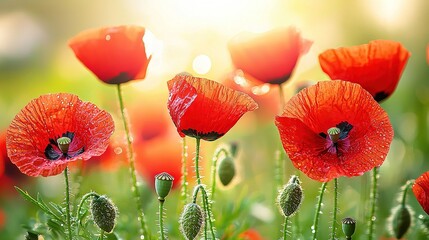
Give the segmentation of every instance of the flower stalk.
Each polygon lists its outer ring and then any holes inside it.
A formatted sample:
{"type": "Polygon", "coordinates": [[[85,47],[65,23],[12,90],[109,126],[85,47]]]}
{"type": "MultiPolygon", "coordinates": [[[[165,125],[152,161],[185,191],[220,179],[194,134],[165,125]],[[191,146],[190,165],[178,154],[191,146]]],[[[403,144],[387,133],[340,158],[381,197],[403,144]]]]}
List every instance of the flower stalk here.
{"type": "Polygon", "coordinates": [[[131,190],[134,196],[138,213],[138,220],[140,224],[140,229],[141,239],[147,239],[149,236],[146,222],[142,204],[140,200],[140,194],[139,189],[137,184],[137,180],[135,167],[134,150],[133,152],[132,141],[130,131],[128,124],[128,120],[125,113],[125,109],[123,101],[123,98],[121,90],[121,84],[117,84],[117,90],[120,108],[121,113],[124,127],[126,135],[127,143],[128,148],[127,148],[129,164],[129,169],[131,177],[131,190]]]}
{"type": "Polygon", "coordinates": [[[181,196],[183,204],[184,205],[187,203],[188,199],[188,183],[187,176],[188,178],[187,163],[187,159],[188,155],[187,151],[188,147],[186,141],[186,137],[183,137],[182,140],[182,151],[181,162],[182,166],[181,171],[182,171],[181,188],[181,196]]]}
{"type": "MultiPolygon", "coordinates": [[[[196,203],[199,190],[201,189],[202,195],[203,207],[208,221],[210,225],[210,230],[212,238],[212,239],[216,239],[214,227],[213,225],[214,219],[212,219],[212,214],[208,198],[207,192],[203,184],[198,184],[194,189],[192,201],[194,203],[196,203]]],[[[207,233],[204,234],[205,238],[207,239],[207,233]]]]}
{"type": "Polygon", "coordinates": [[[70,240],[74,239],[73,238],[71,223],[71,219],[70,200],[70,191],[69,180],[68,171],[68,167],[66,167],[64,171],[65,180],[66,190],[66,219],[67,223],[68,239],[70,240]]]}
{"type": "Polygon", "coordinates": [[[337,239],[336,236],[337,219],[338,203],[338,178],[335,178],[334,181],[334,204],[333,215],[332,226],[331,239],[333,240],[337,239]]]}
{"type": "Polygon", "coordinates": [[[320,191],[317,205],[313,223],[312,228],[312,230],[311,228],[313,234],[312,236],[312,240],[316,240],[318,231],[318,225],[321,209],[322,204],[323,200],[323,196],[327,185],[327,182],[324,182],[321,187],[320,191]]]}
{"type": "Polygon", "coordinates": [[[216,188],[216,179],[217,163],[219,158],[222,153],[227,157],[229,157],[229,153],[227,149],[223,146],[221,146],[216,149],[213,157],[211,169],[211,200],[214,201],[216,188]]]}
{"type": "Polygon", "coordinates": [[[374,238],[375,222],[376,218],[375,216],[377,199],[378,195],[378,185],[379,171],[379,167],[374,167],[372,173],[372,180],[370,198],[370,214],[367,222],[368,228],[368,240],[372,240],[374,238]]]}

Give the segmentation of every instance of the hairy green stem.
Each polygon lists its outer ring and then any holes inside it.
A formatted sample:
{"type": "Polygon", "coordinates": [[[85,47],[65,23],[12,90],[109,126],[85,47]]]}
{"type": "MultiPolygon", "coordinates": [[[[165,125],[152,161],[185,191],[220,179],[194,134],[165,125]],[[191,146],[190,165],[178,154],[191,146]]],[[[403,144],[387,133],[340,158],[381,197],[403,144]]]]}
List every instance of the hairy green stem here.
{"type": "Polygon", "coordinates": [[[82,209],[83,205],[88,198],[93,197],[100,197],[97,193],[93,192],[92,192],[85,194],[82,198],[78,206],[78,208],[76,214],[76,221],[78,221],[77,224],[77,231],[76,229],[77,234],[79,234],[80,220],[81,220],[80,215],[81,207],[82,209]]]}
{"type": "Polygon", "coordinates": [[[374,167],[372,173],[372,182],[371,186],[370,203],[370,214],[368,220],[368,240],[372,240],[374,238],[375,222],[376,218],[375,216],[377,199],[378,195],[378,187],[379,169],[378,167],[374,167]]]}
{"type": "Polygon", "coordinates": [[[216,187],[216,177],[217,165],[218,159],[221,153],[224,153],[227,158],[229,155],[229,151],[222,146],[216,149],[213,157],[211,169],[211,200],[213,201],[214,199],[216,187]]]}
{"type": "Polygon", "coordinates": [[[69,240],[73,240],[72,235],[71,219],[70,200],[70,190],[68,172],[68,167],[66,167],[64,171],[65,180],[66,188],[66,218],[67,224],[68,236],[69,240]]]}
{"type": "Polygon", "coordinates": [[[146,224],[145,216],[143,210],[142,202],[140,200],[140,194],[139,189],[137,184],[137,180],[135,166],[134,152],[132,142],[130,131],[128,124],[128,120],[125,111],[121,89],[121,84],[117,84],[117,90],[120,108],[121,113],[124,127],[126,135],[128,150],[129,169],[131,177],[130,182],[131,180],[131,190],[134,195],[135,200],[137,209],[138,219],[140,225],[140,229],[141,239],[148,239],[149,236],[146,224]]]}
{"type": "Polygon", "coordinates": [[[196,175],[197,179],[197,184],[201,184],[201,180],[199,170],[199,166],[200,144],[201,139],[200,138],[196,138],[196,154],[194,162],[195,166],[196,175]]]}
{"type": "Polygon", "coordinates": [[[415,181],[413,180],[408,180],[403,188],[403,193],[401,203],[402,207],[405,207],[406,203],[406,197],[408,189],[413,185],[415,181]]]}
{"type": "Polygon", "coordinates": [[[187,190],[188,185],[187,174],[188,176],[187,169],[187,159],[188,155],[187,150],[186,137],[185,137],[183,138],[182,139],[182,164],[181,162],[182,166],[181,171],[182,171],[181,188],[181,194],[183,205],[184,205],[187,203],[188,199],[188,188],[187,190]]]}
{"type": "Polygon", "coordinates": [[[163,240],[165,239],[164,234],[163,216],[163,210],[164,200],[159,200],[159,221],[160,235],[160,239],[163,240]]]}
{"type": "Polygon", "coordinates": [[[104,230],[101,230],[100,233],[100,239],[103,240],[104,238],[104,232],[105,234],[104,230]]]}
{"type": "Polygon", "coordinates": [[[323,196],[327,185],[327,182],[324,182],[321,187],[318,201],[314,218],[312,229],[313,236],[312,237],[313,240],[316,240],[317,236],[318,229],[319,215],[320,217],[321,208],[323,200],[323,196]]]}
{"type": "Polygon", "coordinates": [[[338,201],[338,180],[336,177],[334,180],[334,204],[333,215],[332,230],[331,235],[331,239],[334,240],[336,239],[336,230],[337,222],[336,224],[337,219],[338,201]]]}
{"type": "Polygon", "coordinates": [[[283,230],[283,240],[286,240],[287,238],[287,230],[288,220],[289,216],[285,216],[283,230]]]}
{"type": "MultiPolygon", "coordinates": [[[[198,193],[201,188],[201,190],[203,199],[203,203],[204,209],[206,213],[207,218],[210,225],[210,229],[212,237],[212,239],[216,239],[215,232],[213,225],[214,218],[213,220],[212,218],[212,214],[208,198],[207,192],[204,186],[205,185],[199,184],[194,188],[193,197],[193,203],[196,203],[198,193]]],[[[205,234],[205,237],[207,237],[207,234],[205,234]]]]}

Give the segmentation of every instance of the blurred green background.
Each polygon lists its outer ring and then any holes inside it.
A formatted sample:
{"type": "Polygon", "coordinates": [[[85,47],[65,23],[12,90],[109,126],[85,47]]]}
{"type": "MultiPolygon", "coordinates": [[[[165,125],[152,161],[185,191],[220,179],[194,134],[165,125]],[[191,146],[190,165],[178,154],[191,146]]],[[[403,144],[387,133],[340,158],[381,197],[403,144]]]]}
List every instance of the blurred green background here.
{"type": "MultiPolygon", "coordinates": [[[[300,29],[304,37],[314,41],[311,51],[301,58],[293,76],[285,87],[289,99],[304,82],[329,79],[319,67],[317,57],[324,49],[363,44],[375,39],[388,39],[401,42],[412,53],[396,91],[382,106],[389,114],[395,133],[390,152],[381,169],[377,232],[378,236],[387,236],[386,219],[401,187],[407,180],[416,178],[429,169],[429,67],[426,58],[426,49],[429,42],[429,0],[375,0],[349,1],[331,0],[327,1],[305,0],[296,1],[276,0],[255,1],[235,0],[171,0],[159,1],[137,0],[109,1],[96,0],[90,1],[0,0],[0,131],[4,131],[17,113],[32,99],[46,93],[65,92],[77,94],[81,99],[93,102],[119,119],[115,88],[99,81],[77,60],[67,45],[68,40],[82,30],[90,28],[128,24],[144,26],[152,33],[148,47],[153,56],[145,80],[130,82],[123,86],[126,106],[150,105],[149,110],[143,107],[140,114],[150,115],[157,110],[168,116],[166,105],[168,94],[166,82],[177,73],[184,71],[222,82],[233,70],[226,44],[230,38],[242,31],[262,32],[275,27],[293,25],[300,29]]],[[[281,221],[273,199],[274,152],[279,140],[271,112],[265,114],[260,112],[246,114],[231,131],[217,142],[204,142],[202,146],[205,157],[205,170],[209,169],[209,161],[214,150],[220,142],[237,141],[240,145],[240,156],[238,160],[240,175],[234,186],[219,192],[214,209],[219,231],[231,225],[255,228],[268,240],[280,237],[281,221]],[[238,210],[237,216],[229,216],[233,209],[238,210]]],[[[84,177],[80,186],[83,192],[91,190],[111,196],[118,206],[120,213],[117,230],[122,239],[133,239],[134,219],[128,192],[127,168],[120,167],[115,171],[92,171],[84,177]]],[[[369,193],[369,174],[365,174],[362,178],[340,178],[340,218],[352,216],[358,219],[358,234],[363,235],[366,203],[365,198],[369,193]]],[[[35,209],[13,192],[1,194],[0,204],[3,214],[0,230],[0,239],[23,239],[24,230],[20,226],[36,215],[35,209]]],[[[34,195],[39,191],[46,199],[60,203],[63,197],[63,177],[33,178],[19,182],[19,186],[34,195]]],[[[301,229],[309,236],[319,184],[302,175],[305,199],[299,215],[301,229]]],[[[167,220],[171,239],[178,239],[177,219],[182,207],[175,196],[167,202],[167,220]]],[[[156,197],[148,182],[143,184],[149,226],[156,232],[156,197]]],[[[329,233],[332,191],[329,183],[321,223],[321,240],[329,233]]],[[[408,201],[417,214],[425,214],[411,193],[408,201]]],[[[415,226],[406,239],[417,239],[421,232],[415,226]]],[[[286,175],[297,173],[289,163],[286,175]]],[[[116,121],[118,135],[122,134],[122,124],[116,121]]],[[[205,183],[209,181],[209,171],[206,171],[205,183]]],[[[175,139],[180,146],[180,138],[176,133],[175,139]]],[[[189,154],[193,156],[193,150],[190,146],[189,154]]]]}

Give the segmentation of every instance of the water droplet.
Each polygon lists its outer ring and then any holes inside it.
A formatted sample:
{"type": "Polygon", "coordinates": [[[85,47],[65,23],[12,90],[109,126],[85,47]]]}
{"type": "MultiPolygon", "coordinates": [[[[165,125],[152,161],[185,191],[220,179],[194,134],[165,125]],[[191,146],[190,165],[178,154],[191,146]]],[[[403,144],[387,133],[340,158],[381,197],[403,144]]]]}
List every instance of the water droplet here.
{"type": "Polygon", "coordinates": [[[111,40],[111,36],[109,34],[105,36],[105,40],[107,41],[111,40]]]}
{"type": "Polygon", "coordinates": [[[144,239],[146,238],[142,235],[140,235],[140,239],[144,239]]]}
{"type": "Polygon", "coordinates": [[[373,216],[371,219],[371,221],[375,221],[376,220],[376,216],[373,216]]]}

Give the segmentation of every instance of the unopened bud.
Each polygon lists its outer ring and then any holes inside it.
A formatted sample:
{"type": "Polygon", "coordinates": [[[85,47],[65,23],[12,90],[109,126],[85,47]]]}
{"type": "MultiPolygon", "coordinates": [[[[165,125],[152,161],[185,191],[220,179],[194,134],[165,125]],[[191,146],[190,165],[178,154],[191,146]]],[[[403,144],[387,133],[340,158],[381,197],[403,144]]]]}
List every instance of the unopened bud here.
{"type": "Polygon", "coordinates": [[[218,171],[218,175],[221,182],[224,186],[227,186],[231,182],[234,177],[236,173],[235,164],[233,158],[228,156],[224,156],[226,157],[222,158],[219,164],[218,171]]]}
{"type": "Polygon", "coordinates": [[[205,222],[204,213],[200,206],[195,203],[190,203],[186,205],[185,205],[184,209],[180,218],[180,230],[187,240],[194,240],[200,232],[205,222]]]}
{"type": "Polygon", "coordinates": [[[93,217],[94,221],[99,228],[108,233],[110,233],[113,229],[115,225],[116,214],[116,208],[115,206],[110,199],[105,196],[98,196],[100,197],[96,197],[92,200],[90,209],[93,217]]]}
{"type": "Polygon", "coordinates": [[[300,185],[300,182],[297,176],[292,176],[289,181],[280,192],[277,201],[282,214],[285,216],[290,216],[295,213],[298,209],[302,201],[303,197],[303,193],[302,189],[300,185]]]}

